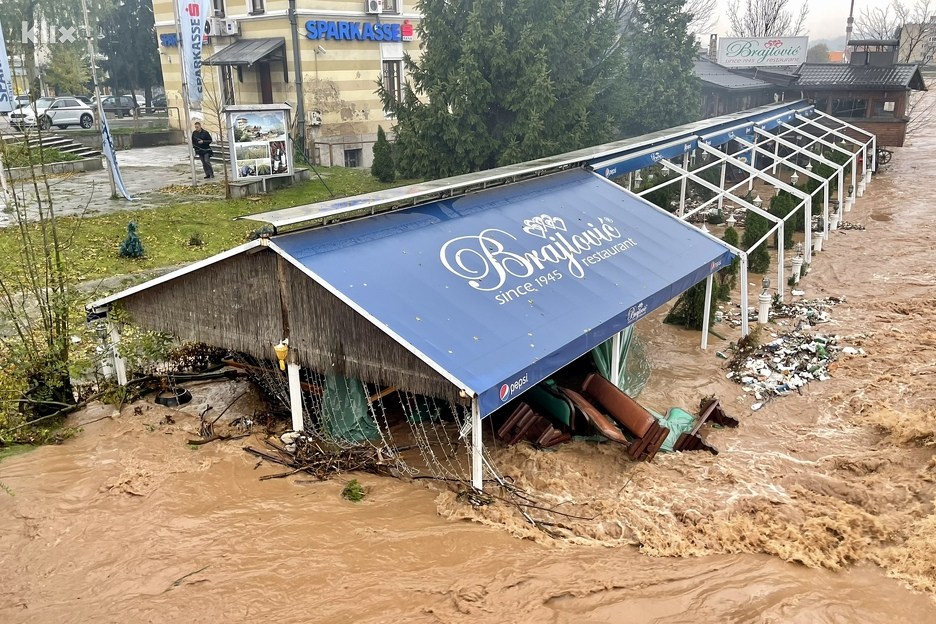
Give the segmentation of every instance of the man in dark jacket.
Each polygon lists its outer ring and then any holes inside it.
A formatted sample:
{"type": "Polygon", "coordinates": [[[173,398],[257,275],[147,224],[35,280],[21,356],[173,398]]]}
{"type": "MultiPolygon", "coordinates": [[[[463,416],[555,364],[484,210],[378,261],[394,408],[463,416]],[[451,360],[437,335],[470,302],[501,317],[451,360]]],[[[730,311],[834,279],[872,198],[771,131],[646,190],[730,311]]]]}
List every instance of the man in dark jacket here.
{"type": "Polygon", "coordinates": [[[196,154],[201,161],[205,175],[205,179],[215,178],[210,160],[213,153],[210,146],[212,138],[209,132],[203,129],[200,122],[194,122],[194,130],[192,134],[192,145],[196,154]]]}

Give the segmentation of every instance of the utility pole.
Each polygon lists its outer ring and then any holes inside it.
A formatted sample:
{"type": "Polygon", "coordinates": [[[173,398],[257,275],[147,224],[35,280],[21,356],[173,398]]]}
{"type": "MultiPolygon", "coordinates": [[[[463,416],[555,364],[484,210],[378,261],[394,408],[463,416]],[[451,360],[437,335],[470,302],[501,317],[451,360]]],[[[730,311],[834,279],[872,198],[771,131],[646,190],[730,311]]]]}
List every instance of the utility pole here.
{"type": "MultiPolygon", "coordinates": [[[[192,132],[190,105],[183,50],[182,39],[183,33],[177,0],[172,0],[177,37],[182,85],[183,109],[185,127],[183,131],[184,136],[190,137],[192,132]]],[[[189,145],[189,155],[192,183],[193,187],[197,185],[197,177],[195,163],[194,152],[191,145],[189,145]]]]}
{"type": "Polygon", "coordinates": [[[294,82],[296,90],[297,104],[296,112],[297,118],[297,138],[299,141],[302,154],[306,155],[305,132],[305,117],[303,83],[301,59],[296,12],[296,0],[289,0],[288,9],[288,13],[291,32],[291,42],[293,54],[294,70],[294,82]]]}
{"type": "MultiPolygon", "coordinates": [[[[96,63],[96,53],[92,35],[90,28],[87,0],[81,0],[82,11],[88,52],[90,59],[93,87],[97,110],[97,120],[100,133],[104,117],[104,113],[97,76],[96,63]]],[[[114,167],[108,163],[108,170],[112,199],[117,198],[117,193],[114,167]]],[[[108,148],[103,143],[103,135],[102,138],[102,150],[108,148]]]]}
{"type": "Polygon", "coordinates": [[[851,0],[850,7],[850,12],[847,21],[845,44],[845,49],[843,54],[843,58],[846,63],[850,62],[849,45],[852,37],[854,20],[854,7],[855,1],[851,0]]]}

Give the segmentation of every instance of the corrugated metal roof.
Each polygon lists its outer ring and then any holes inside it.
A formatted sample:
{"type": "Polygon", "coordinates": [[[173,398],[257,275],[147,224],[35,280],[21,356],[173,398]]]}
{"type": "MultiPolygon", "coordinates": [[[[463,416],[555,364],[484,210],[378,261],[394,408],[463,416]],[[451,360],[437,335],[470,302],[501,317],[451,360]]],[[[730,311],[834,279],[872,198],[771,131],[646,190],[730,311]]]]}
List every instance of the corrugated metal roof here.
{"type": "Polygon", "coordinates": [[[250,66],[281,48],[285,48],[285,37],[275,37],[274,38],[252,39],[242,39],[222,49],[203,62],[206,65],[243,65],[250,66]]]}
{"type": "Polygon", "coordinates": [[[879,89],[905,89],[926,90],[918,65],[902,64],[887,66],[806,63],[802,65],[797,73],[798,77],[796,85],[800,87],[821,87],[825,89],[854,89],[858,88],[879,89]]]}
{"type": "Polygon", "coordinates": [[[734,73],[726,68],[708,60],[700,59],[695,61],[694,74],[704,82],[719,88],[734,90],[748,90],[763,89],[772,87],[771,83],[759,79],[751,78],[734,73]]]}

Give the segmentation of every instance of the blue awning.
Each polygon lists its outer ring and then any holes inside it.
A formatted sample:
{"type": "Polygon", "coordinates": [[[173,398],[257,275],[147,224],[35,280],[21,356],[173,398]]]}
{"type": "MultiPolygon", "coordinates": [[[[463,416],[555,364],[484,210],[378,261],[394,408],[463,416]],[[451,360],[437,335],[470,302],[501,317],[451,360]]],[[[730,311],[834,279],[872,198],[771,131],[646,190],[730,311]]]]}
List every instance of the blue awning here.
{"type": "Polygon", "coordinates": [[[269,243],[308,274],[461,388],[477,396],[484,416],[730,262],[734,256],[723,243],[592,173],[578,169],[447,200],[328,227],[275,236],[269,243]]]}

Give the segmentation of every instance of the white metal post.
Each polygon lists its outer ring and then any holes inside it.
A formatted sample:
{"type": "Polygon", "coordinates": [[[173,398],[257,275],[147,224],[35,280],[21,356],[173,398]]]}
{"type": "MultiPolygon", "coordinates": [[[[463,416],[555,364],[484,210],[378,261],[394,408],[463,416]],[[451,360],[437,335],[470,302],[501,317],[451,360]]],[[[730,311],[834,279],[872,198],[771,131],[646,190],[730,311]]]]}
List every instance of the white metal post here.
{"type": "MultiPolygon", "coordinates": [[[[683,175],[681,184],[680,199],[678,214],[681,218],[684,215],[687,191],[688,177],[683,175]]],[[[690,152],[685,152],[683,159],[683,170],[687,171],[689,170],[690,152]]]]}
{"type": "Polygon", "coordinates": [[[612,338],[611,373],[613,377],[612,382],[617,386],[619,382],[621,375],[619,370],[621,365],[620,358],[621,332],[617,332],[612,338]]]}
{"type": "MultiPolygon", "coordinates": [[[[725,187],[726,179],[727,162],[723,161],[721,166],[720,177],[720,181],[719,188],[723,191],[725,187]]],[[[718,199],[718,203],[717,208],[719,213],[721,213],[723,209],[724,201],[724,193],[719,193],[718,199]]]]}
{"type": "Polygon", "coordinates": [[[710,313],[714,274],[710,273],[706,278],[705,297],[705,302],[703,316],[703,321],[701,345],[702,350],[707,350],[708,346],[708,339],[710,324],[710,313]]]}
{"type": "Polygon", "coordinates": [[[472,486],[479,491],[483,491],[483,446],[481,422],[480,408],[477,396],[472,402],[472,460],[471,464],[472,474],[472,486]]]}
{"type": "Polygon", "coordinates": [[[785,295],[785,233],[786,221],[779,222],[778,237],[777,269],[778,277],[777,293],[779,302],[783,303],[785,295]]]}
{"type": "Polygon", "coordinates": [[[300,380],[300,365],[294,361],[287,364],[287,371],[291,414],[293,431],[304,431],[303,407],[302,392],[300,380]]]}
{"type": "Polygon", "coordinates": [[[112,327],[110,334],[111,350],[112,348],[114,370],[116,375],[117,383],[121,386],[126,386],[128,382],[125,360],[119,354],[118,347],[120,340],[120,333],[116,327],[112,327]]]}
{"type": "Polygon", "coordinates": [[[740,255],[741,293],[740,292],[741,301],[741,329],[742,337],[748,336],[750,332],[748,314],[748,283],[749,279],[748,270],[748,254],[745,252],[740,255]]]}

